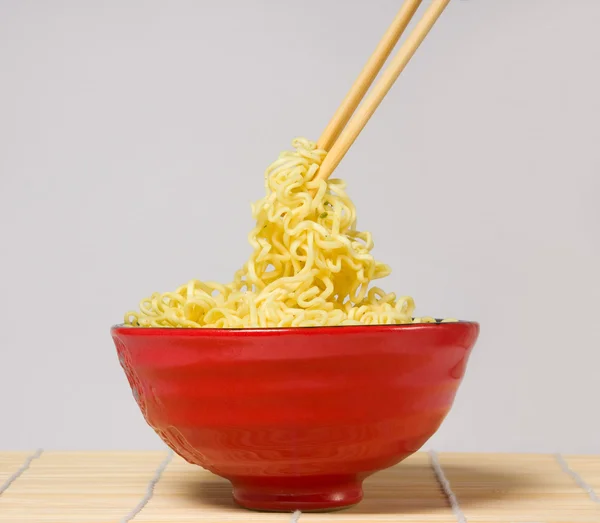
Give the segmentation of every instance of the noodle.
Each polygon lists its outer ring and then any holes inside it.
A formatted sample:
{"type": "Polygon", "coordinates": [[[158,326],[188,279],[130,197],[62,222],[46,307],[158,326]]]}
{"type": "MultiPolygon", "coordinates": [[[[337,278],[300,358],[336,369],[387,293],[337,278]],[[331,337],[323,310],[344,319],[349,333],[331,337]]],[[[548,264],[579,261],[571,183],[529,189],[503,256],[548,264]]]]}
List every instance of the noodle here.
{"type": "Polygon", "coordinates": [[[373,243],[370,233],[356,230],[356,214],[354,205],[345,192],[345,183],[340,180],[313,180],[326,152],[310,141],[300,138],[292,142],[295,151],[283,152],[265,173],[266,196],[251,206],[256,225],[248,237],[253,250],[251,257],[228,285],[192,280],[172,292],[156,293],[141,302],[139,312],[127,312],[124,324],[139,327],[228,328],[268,327],[298,327],[371,324],[400,324],[434,322],[433,318],[413,318],[414,302],[410,296],[397,297],[377,287],[368,288],[371,282],[389,275],[391,270],[388,266],[375,260],[371,254],[373,243]]]}

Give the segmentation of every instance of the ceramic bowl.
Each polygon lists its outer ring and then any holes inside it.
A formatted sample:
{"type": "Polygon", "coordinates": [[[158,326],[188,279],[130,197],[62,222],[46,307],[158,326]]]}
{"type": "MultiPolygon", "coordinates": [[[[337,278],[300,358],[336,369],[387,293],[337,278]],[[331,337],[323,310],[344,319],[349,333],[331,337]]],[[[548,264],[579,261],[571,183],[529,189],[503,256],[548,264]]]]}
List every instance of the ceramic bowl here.
{"type": "Polygon", "coordinates": [[[477,322],[427,324],[268,329],[188,329],[113,327],[111,331],[122,366],[145,420],[174,451],[187,460],[231,481],[235,502],[249,509],[284,511],[321,511],[354,505],[362,499],[362,482],[371,474],[394,465],[419,449],[435,433],[450,409],[480,329],[477,322]]]}

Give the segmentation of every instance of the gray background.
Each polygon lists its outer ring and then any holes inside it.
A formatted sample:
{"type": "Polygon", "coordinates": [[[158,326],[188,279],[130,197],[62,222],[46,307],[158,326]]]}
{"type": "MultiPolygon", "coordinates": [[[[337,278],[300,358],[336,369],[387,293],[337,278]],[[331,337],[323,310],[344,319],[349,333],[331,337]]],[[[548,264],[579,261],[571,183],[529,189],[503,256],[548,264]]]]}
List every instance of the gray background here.
{"type": "MultiPolygon", "coordinates": [[[[400,0],[349,1],[331,0],[46,1],[0,0],[0,325],[0,449],[23,449],[39,446],[60,449],[161,448],[161,442],[144,423],[117,361],[108,328],[153,290],[167,291],[192,278],[228,281],[250,252],[245,236],[252,226],[249,203],[263,195],[263,170],[299,134],[316,140],[400,5],[400,0]]],[[[452,413],[429,445],[444,450],[600,452],[599,206],[600,2],[595,0],[454,0],[339,168],[358,207],[360,227],[374,232],[376,256],[395,268],[384,288],[415,296],[419,313],[479,320],[483,331],[452,413]]]]}

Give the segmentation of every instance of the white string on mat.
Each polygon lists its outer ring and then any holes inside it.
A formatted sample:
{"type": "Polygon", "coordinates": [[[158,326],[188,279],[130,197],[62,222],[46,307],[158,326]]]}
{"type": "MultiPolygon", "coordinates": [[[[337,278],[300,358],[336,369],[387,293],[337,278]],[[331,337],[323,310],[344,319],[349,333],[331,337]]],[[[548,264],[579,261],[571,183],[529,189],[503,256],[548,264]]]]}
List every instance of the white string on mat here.
{"type": "Polygon", "coordinates": [[[146,492],[144,496],[137,506],[133,508],[130,512],[121,519],[120,523],[129,523],[141,512],[151,499],[154,493],[155,486],[159,481],[163,473],[173,458],[174,454],[172,450],[169,450],[167,456],[159,466],[148,484],[146,492]]]}
{"type": "Polygon", "coordinates": [[[32,462],[36,459],[40,457],[43,452],[43,449],[39,449],[35,451],[35,452],[28,456],[19,469],[8,478],[0,487],[0,496],[25,472],[28,470],[32,462]]]}
{"type": "Polygon", "coordinates": [[[555,454],[555,458],[558,463],[564,472],[568,474],[573,479],[575,483],[585,491],[593,502],[600,504],[600,498],[591,485],[587,483],[584,479],[571,468],[561,454],[555,454]]]}
{"type": "Polygon", "coordinates": [[[431,466],[435,473],[437,480],[447,499],[455,516],[458,523],[467,523],[467,519],[461,509],[457,499],[443,470],[437,454],[433,449],[429,453],[431,466]]]}
{"type": "Polygon", "coordinates": [[[298,523],[299,520],[301,515],[302,514],[300,510],[297,510],[293,512],[290,520],[290,523],[298,523]]]}

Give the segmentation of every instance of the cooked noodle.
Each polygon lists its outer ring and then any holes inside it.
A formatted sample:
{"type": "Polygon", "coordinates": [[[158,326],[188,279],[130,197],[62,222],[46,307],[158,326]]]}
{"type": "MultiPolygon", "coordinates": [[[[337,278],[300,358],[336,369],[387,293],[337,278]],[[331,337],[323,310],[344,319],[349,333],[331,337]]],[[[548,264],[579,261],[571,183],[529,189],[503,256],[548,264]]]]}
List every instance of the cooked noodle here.
{"type": "Polygon", "coordinates": [[[173,292],[156,293],[141,302],[139,312],[128,312],[125,316],[125,324],[138,327],[229,328],[270,327],[300,327],[369,324],[398,324],[436,322],[433,318],[413,318],[414,302],[410,296],[397,297],[377,287],[368,288],[372,281],[390,275],[391,268],[375,260],[370,252],[373,247],[371,233],[356,231],[356,210],[345,191],[345,184],[342,180],[312,181],[326,153],[314,143],[300,137],[292,142],[295,151],[285,152],[266,170],[266,196],[251,206],[256,225],[248,237],[254,251],[244,267],[235,274],[233,282],[226,285],[213,282],[190,281],[173,292]]]}

